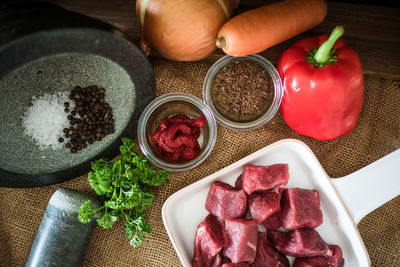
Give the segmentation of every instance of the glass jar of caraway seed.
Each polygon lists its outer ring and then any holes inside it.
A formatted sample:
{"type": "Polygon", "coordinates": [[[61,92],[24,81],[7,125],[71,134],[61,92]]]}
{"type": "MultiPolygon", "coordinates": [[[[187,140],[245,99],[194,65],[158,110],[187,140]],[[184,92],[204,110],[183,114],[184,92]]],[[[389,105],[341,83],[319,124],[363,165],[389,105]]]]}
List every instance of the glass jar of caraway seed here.
{"type": "Polygon", "coordinates": [[[251,56],[237,57],[225,56],[216,62],[209,70],[205,78],[203,85],[203,97],[206,104],[210,107],[219,123],[228,128],[236,130],[251,130],[262,126],[272,118],[278,110],[281,102],[283,91],[281,80],[277,71],[273,65],[263,57],[258,55],[249,55],[251,56]]]}

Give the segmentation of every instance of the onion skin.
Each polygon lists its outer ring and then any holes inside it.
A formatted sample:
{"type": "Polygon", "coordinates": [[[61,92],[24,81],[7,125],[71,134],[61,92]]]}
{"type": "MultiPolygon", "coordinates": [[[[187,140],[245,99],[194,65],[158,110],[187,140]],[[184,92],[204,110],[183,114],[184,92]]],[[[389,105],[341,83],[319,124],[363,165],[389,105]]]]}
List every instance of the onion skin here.
{"type": "Polygon", "coordinates": [[[136,7],[136,16],[140,26],[141,42],[141,49],[149,56],[150,49],[154,49],[163,57],[171,60],[182,61],[195,61],[205,58],[211,54],[216,48],[215,40],[221,27],[233,14],[233,4],[232,0],[220,0],[225,4],[226,10],[224,10],[218,0],[149,0],[145,9],[143,26],[141,23],[141,16],[140,11],[143,0],[137,0],[136,7]]]}

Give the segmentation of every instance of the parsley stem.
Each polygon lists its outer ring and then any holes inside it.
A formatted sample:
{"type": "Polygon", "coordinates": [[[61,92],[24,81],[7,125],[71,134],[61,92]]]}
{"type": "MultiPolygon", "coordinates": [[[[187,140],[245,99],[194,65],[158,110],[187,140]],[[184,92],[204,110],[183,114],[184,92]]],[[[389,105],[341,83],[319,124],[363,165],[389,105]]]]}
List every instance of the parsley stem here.
{"type": "Polygon", "coordinates": [[[131,216],[125,213],[124,210],[121,210],[121,212],[124,216],[127,222],[129,222],[131,220],[131,216]]]}
{"type": "Polygon", "coordinates": [[[115,199],[116,197],[116,192],[117,194],[116,190],[117,192],[117,188],[118,187],[114,186],[113,194],[111,198],[111,199],[115,199]]]}
{"type": "Polygon", "coordinates": [[[93,211],[92,214],[98,213],[99,211],[105,208],[105,205],[93,211]]]}

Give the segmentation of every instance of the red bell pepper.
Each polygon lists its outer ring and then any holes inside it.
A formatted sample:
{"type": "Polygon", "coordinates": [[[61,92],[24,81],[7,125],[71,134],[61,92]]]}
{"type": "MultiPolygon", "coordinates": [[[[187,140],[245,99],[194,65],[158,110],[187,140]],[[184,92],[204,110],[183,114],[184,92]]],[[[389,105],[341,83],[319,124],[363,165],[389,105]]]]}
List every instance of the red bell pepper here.
{"type": "Polygon", "coordinates": [[[347,134],[353,130],[357,122],[363,104],[364,84],[363,70],[357,53],[346,45],[340,37],[344,32],[342,27],[336,27],[330,36],[326,35],[301,40],[283,52],[279,59],[277,68],[283,82],[284,90],[281,106],[281,113],[288,126],[298,133],[307,136],[320,140],[331,140],[347,134]]]}

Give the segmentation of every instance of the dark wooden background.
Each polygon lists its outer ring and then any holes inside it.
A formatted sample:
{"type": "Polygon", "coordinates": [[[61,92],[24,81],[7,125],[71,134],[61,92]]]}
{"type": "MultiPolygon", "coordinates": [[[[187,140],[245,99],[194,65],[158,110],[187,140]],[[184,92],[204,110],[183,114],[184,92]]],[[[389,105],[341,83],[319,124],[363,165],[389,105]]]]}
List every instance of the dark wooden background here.
{"type": "MultiPolygon", "coordinates": [[[[364,70],[365,74],[370,74],[389,79],[400,79],[400,14],[399,1],[355,1],[351,1],[363,4],[348,3],[349,1],[338,2],[328,1],[328,15],[322,24],[315,28],[267,50],[260,53],[275,64],[281,52],[292,44],[296,40],[321,34],[329,34],[334,27],[338,22],[345,27],[345,32],[344,39],[347,45],[358,51],[364,70]]],[[[96,18],[103,20],[119,28],[126,33],[133,42],[138,43],[139,39],[137,22],[135,16],[135,0],[47,0],[47,2],[51,2],[61,6],[69,10],[78,12],[96,18]]],[[[268,3],[275,2],[270,0],[241,0],[237,13],[268,3]]],[[[205,60],[214,61],[224,54],[218,49],[215,53],[205,60]]]]}

